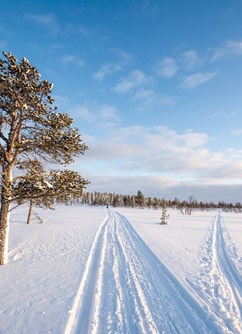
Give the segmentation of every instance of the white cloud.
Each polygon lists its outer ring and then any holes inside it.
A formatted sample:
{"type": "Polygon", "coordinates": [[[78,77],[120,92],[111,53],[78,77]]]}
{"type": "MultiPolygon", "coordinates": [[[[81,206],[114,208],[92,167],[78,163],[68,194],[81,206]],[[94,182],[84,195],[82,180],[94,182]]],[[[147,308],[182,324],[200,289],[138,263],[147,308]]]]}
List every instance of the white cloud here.
{"type": "Polygon", "coordinates": [[[51,14],[40,14],[38,15],[30,14],[26,16],[28,17],[27,18],[47,28],[53,32],[56,33],[60,31],[60,27],[56,19],[55,15],[51,14]]]}
{"type": "Polygon", "coordinates": [[[80,67],[81,67],[85,66],[85,62],[79,57],[74,55],[68,54],[69,55],[65,55],[61,57],[61,63],[66,65],[72,63],[80,67]]]}
{"type": "Polygon", "coordinates": [[[92,35],[93,32],[88,28],[82,25],[79,25],[77,29],[81,36],[86,37],[90,37],[88,36],[92,35]]]}
{"type": "Polygon", "coordinates": [[[188,50],[190,51],[183,52],[181,55],[181,61],[186,70],[192,70],[195,68],[199,67],[203,62],[199,57],[196,51],[194,50],[188,50]]]}
{"type": "Polygon", "coordinates": [[[106,78],[106,77],[119,70],[120,70],[120,67],[116,65],[112,64],[105,64],[101,66],[98,71],[93,74],[93,78],[99,81],[101,81],[106,78]]]}
{"type": "Polygon", "coordinates": [[[150,82],[150,79],[141,71],[138,70],[131,72],[129,76],[121,81],[114,87],[114,91],[118,93],[125,93],[130,91],[139,86],[146,84],[150,82]]]}
{"type": "Polygon", "coordinates": [[[232,131],[231,130],[231,135],[236,136],[241,136],[242,134],[242,129],[237,129],[232,131]]]}
{"type": "Polygon", "coordinates": [[[70,114],[74,114],[75,116],[84,120],[84,121],[91,122],[95,120],[95,115],[87,106],[83,105],[77,106],[79,105],[72,107],[69,111],[70,114]]]}
{"type": "Polygon", "coordinates": [[[100,113],[100,117],[106,120],[112,121],[119,122],[120,120],[119,114],[115,107],[110,106],[106,105],[103,105],[99,107],[100,113]]]}
{"type": "Polygon", "coordinates": [[[92,160],[108,161],[112,170],[120,175],[140,174],[175,175],[180,180],[184,175],[188,180],[208,178],[212,177],[218,181],[221,176],[225,179],[230,180],[234,178],[242,177],[242,164],[241,153],[234,150],[223,152],[210,152],[206,146],[209,140],[208,134],[200,133],[190,133],[180,134],[166,127],[160,126],[150,128],[142,126],[131,126],[126,128],[116,129],[109,132],[108,139],[100,141],[95,139],[92,143],[92,148],[89,153],[89,157],[92,160]]]}
{"type": "Polygon", "coordinates": [[[182,137],[184,140],[185,144],[189,147],[201,147],[208,143],[209,139],[207,134],[201,133],[197,133],[193,132],[191,133],[187,133],[182,135],[182,137]]]}
{"type": "Polygon", "coordinates": [[[165,58],[156,65],[155,70],[157,74],[163,77],[170,78],[176,75],[178,68],[176,64],[176,60],[172,58],[168,57],[166,58],[165,58]]]}
{"type": "Polygon", "coordinates": [[[236,111],[231,111],[233,112],[216,112],[209,115],[206,117],[210,119],[211,118],[229,118],[234,117],[240,113],[236,111]]]}
{"type": "Polygon", "coordinates": [[[102,80],[116,72],[123,70],[127,65],[129,65],[133,58],[133,56],[126,52],[120,49],[112,49],[111,48],[110,53],[114,54],[118,59],[116,62],[111,62],[103,65],[93,74],[93,78],[99,81],[103,81],[102,80]]]}
{"type": "Polygon", "coordinates": [[[151,100],[149,99],[153,100],[155,93],[152,89],[146,89],[142,88],[142,89],[137,90],[134,95],[133,98],[133,99],[138,101],[151,100]]]}
{"type": "Polygon", "coordinates": [[[180,85],[181,88],[188,88],[190,89],[205,83],[215,77],[218,73],[219,72],[200,72],[193,74],[184,78],[183,82],[180,85]]]}
{"type": "Polygon", "coordinates": [[[123,67],[129,64],[133,60],[133,56],[129,53],[121,49],[113,48],[111,50],[110,48],[110,53],[111,53],[117,56],[118,58],[118,63],[123,67]]]}
{"type": "Polygon", "coordinates": [[[94,182],[93,186],[96,191],[98,186],[103,191],[111,191],[123,193],[136,193],[138,188],[145,192],[147,196],[155,196],[164,191],[167,197],[171,194],[175,197],[194,195],[197,199],[201,199],[200,194],[202,194],[204,200],[214,199],[216,191],[220,200],[224,200],[222,190],[235,189],[242,179],[242,151],[232,148],[223,152],[211,152],[207,147],[209,140],[208,134],[195,132],[179,133],[167,127],[161,126],[146,127],[142,126],[129,126],[122,128],[115,128],[105,133],[105,138],[99,139],[93,138],[87,142],[90,148],[81,163],[81,167],[92,172],[89,179],[94,182]]]}
{"type": "Polygon", "coordinates": [[[213,61],[226,57],[229,57],[242,56],[242,40],[228,40],[223,43],[218,48],[213,50],[212,62],[213,61]]]}
{"type": "Polygon", "coordinates": [[[108,105],[100,105],[92,106],[91,108],[86,105],[77,105],[72,107],[69,111],[70,114],[75,116],[77,119],[81,119],[86,122],[91,123],[94,125],[92,126],[97,126],[103,128],[109,128],[113,127],[119,123],[120,121],[120,117],[118,111],[115,107],[108,105]]]}
{"type": "Polygon", "coordinates": [[[132,13],[135,17],[139,16],[144,17],[151,19],[154,19],[159,15],[160,11],[159,4],[151,0],[144,0],[142,1],[135,1],[129,2],[132,4],[131,15],[132,13]]]}
{"type": "Polygon", "coordinates": [[[207,116],[207,118],[210,118],[208,119],[213,118],[217,118],[223,116],[223,113],[221,112],[216,112],[214,113],[213,113],[207,116]]]}
{"type": "Polygon", "coordinates": [[[132,99],[138,103],[138,109],[141,110],[149,109],[155,106],[165,105],[167,106],[171,106],[175,104],[175,102],[173,98],[169,96],[165,95],[160,95],[156,93],[153,89],[145,88],[141,88],[136,91],[132,98],[132,99]]]}
{"type": "Polygon", "coordinates": [[[147,173],[152,172],[159,173],[173,173],[179,171],[190,173],[195,170],[199,170],[208,166],[208,161],[216,163],[218,155],[213,155],[205,148],[208,138],[206,134],[193,133],[185,134],[179,134],[168,128],[160,126],[149,128],[142,126],[131,126],[126,128],[116,129],[109,132],[108,138],[105,140],[93,142],[92,152],[90,152],[91,159],[100,159],[104,161],[110,161],[111,165],[119,161],[114,170],[117,171],[118,169],[123,172],[127,172],[127,169],[138,173],[142,171],[147,173]]]}

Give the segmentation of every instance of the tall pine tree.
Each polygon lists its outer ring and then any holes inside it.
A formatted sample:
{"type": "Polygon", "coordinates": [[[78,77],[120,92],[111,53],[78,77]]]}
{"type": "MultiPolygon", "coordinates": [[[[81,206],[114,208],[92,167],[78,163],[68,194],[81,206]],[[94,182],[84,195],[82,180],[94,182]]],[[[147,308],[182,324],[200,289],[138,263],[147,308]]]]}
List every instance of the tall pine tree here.
{"type": "Polygon", "coordinates": [[[0,59],[0,153],[1,175],[1,197],[0,220],[0,265],[7,262],[9,221],[10,208],[13,197],[12,185],[14,181],[13,176],[13,169],[16,164],[26,159],[36,159],[52,163],[67,164],[72,163],[74,157],[84,153],[87,147],[82,141],[78,129],[73,127],[74,120],[66,114],[57,112],[57,108],[53,105],[54,101],[51,95],[53,85],[46,80],[42,80],[38,70],[24,57],[20,62],[10,53],[3,52],[3,59],[0,59]]]}

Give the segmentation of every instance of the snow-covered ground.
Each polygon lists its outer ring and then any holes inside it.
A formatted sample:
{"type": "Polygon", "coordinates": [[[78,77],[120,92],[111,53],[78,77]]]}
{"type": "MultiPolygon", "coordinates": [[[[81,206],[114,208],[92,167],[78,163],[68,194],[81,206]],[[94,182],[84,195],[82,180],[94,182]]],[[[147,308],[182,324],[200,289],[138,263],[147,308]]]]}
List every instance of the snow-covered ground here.
{"type": "Polygon", "coordinates": [[[55,211],[37,210],[46,221],[42,224],[35,221],[29,225],[25,224],[27,209],[23,207],[13,212],[10,226],[9,263],[0,267],[0,334],[54,333],[56,334],[121,333],[125,334],[154,333],[242,333],[242,214],[228,213],[213,211],[194,211],[191,216],[185,216],[176,210],[169,210],[169,224],[162,227],[159,223],[161,212],[157,210],[116,208],[107,209],[102,207],[58,206],[55,211]]]}

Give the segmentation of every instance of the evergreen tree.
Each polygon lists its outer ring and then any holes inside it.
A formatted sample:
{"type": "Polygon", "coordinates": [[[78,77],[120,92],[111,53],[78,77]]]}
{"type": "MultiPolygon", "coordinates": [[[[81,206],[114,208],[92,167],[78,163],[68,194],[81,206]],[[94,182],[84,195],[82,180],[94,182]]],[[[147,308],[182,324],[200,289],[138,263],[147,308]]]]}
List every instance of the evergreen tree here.
{"type": "Polygon", "coordinates": [[[10,205],[14,199],[12,190],[14,182],[13,175],[13,169],[16,164],[21,163],[26,159],[47,161],[51,163],[68,164],[72,162],[74,157],[84,153],[87,147],[82,141],[79,133],[77,129],[73,127],[74,120],[66,114],[56,112],[57,108],[53,105],[54,101],[51,95],[53,85],[46,80],[41,80],[38,70],[24,57],[20,62],[10,53],[3,52],[4,59],[0,59],[0,157],[1,169],[1,197],[0,220],[0,265],[7,262],[9,219],[10,205]]]}
{"type": "Polygon", "coordinates": [[[143,194],[140,190],[138,190],[136,198],[136,206],[138,206],[140,208],[144,208],[145,202],[145,198],[143,194]]]}
{"type": "Polygon", "coordinates": [[[33,206],[36,206],[44,208],[53,209],[55,200],[59,203],[66,203],[70,200],[79,199],[83,194],[83,190],[88,183],[88,181],[84,179],[76,172],[69,170],[52,170],[47,173],[41,163],[37,160],[27,160],[18,167],[27,170],[26,174],[17,178],[13,184],[12,193],[14,198],[18,205],[28,202],[30,203],[27,221],[28,225],[30,222],[33,206]]]}
{"type": "Polygon", "coordinates": [[[168,221],[169,216],[167,212],[166,206],[167,205],[163,204],[161,218],[160,217],[161,221],[160,223],[161,225],[165,225],[169,222],[168,221]]]}

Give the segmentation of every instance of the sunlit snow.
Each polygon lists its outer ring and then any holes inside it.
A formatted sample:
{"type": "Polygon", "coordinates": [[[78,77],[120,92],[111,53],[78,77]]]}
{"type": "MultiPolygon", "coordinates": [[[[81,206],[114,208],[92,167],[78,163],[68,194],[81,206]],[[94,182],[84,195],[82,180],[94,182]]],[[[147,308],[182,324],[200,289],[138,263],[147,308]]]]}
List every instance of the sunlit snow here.
{"type": "Polygon", "coordinates": [[[154,333],[242,333],[242,247],[242,213],[226,213],[218,211],[193,211],[192,215],[186,216],[175,210],[170,209],[168,225],[159,225],[161,213],[159,210],[73,206],[57,206],[55,211],[36,210],[44,219],[44,224],[34,221],[29,225],[25,224],[28,208],[22,207],[13,212],[10,226],[9,263],[0,268],[1,283],[0,288],[0,333],[23,334],[45,333],[86,334],[121,333],[125,334],[154,333]]]}

